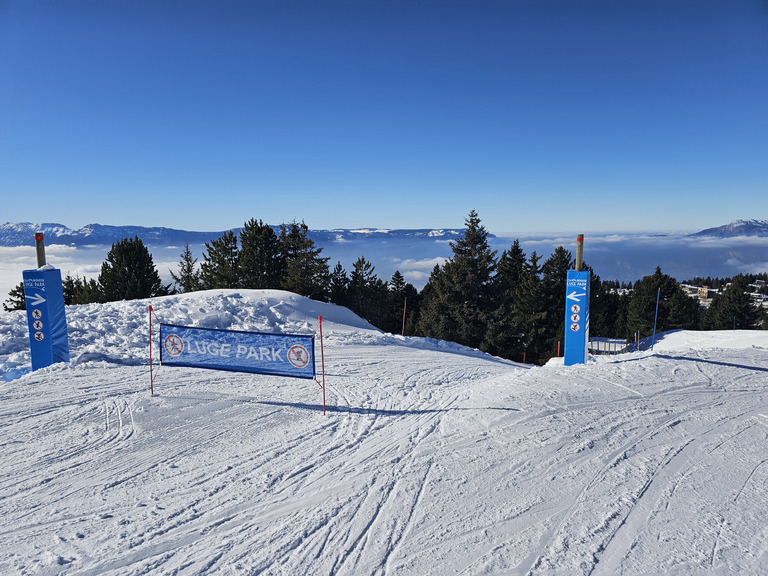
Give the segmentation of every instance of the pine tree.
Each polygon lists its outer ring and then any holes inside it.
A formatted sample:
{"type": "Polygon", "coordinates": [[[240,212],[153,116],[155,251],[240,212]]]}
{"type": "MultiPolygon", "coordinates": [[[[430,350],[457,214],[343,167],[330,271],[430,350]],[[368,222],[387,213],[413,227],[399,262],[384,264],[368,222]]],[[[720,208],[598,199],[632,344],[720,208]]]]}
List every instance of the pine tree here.
{"type": "Polygon", "coordinates": [[[375,304],[374,300],[376,293],[376,289],[377,285],[380,281],[375,273],[375,267],[362,256],[355,261],[350,277],[348,293],[349,293],[349,308],[358,315],[369,320],[375,304]]]}
{"type": "Polygon", "coordinates": [[[22,281],[9,292],[9,297],[3,304],[3,308],[5,311],[26,310],[26,302],[24,292],[24,285],[22,281]]]}
{"type": "Polygon", "coordinates": [[[449,299],[450,293],[447,279],[443,269],[437,263],[431,273],[428,281],[420,293],[421,311],[416,330],[417,335],[452,341],[458,341],[458,334],[453,317],[453,312],[449,305],[449,299]]]}
{"type": "Polygon", "coordinates": [[[178,275],[170,271],[171,276],[180,292],[184,293],[188,293],[200,290],[202,285],[200,277],[200,271],[195,270],[197,259],[193,257],[188,242],[185,242],[185,248],[180,257],[178,275]]]}
{"type": "Polygon", "coordinates": [[[723,294],[714,298],[707,313],[707,328],[715,330],[746,329],[753,329],[759,327],[762,316],[761,310],[752,303],[749,293],[748,279],[743,275],[738,275],[732,279],[730,285],[723,294]]]}
{"type": "Polygon", "coordinates": [[[389,302],[387,284],[380,279],[375,273],[375,267],[362,256],[354,264],[350,277],[348,291],[348,307],[357,314],[370,322],[375,326],[384,330],[388,330],[389,302]]]}
{"type": "Polygon", "coordinates": [[[75,291],[75,280],[69,273],[62,279],[62,287],[63,297],[65,305],[69,305],[73,304],[73,302],[75,291]]]}
{"type": "Polygon", "coordinates": [[[698,298],[694,298],[686,294],[682,288],[678,285],[677,290],[673,293],[668,302],[666,307],[667,321],[667,330],[679,329],[694,330],[698,328],[700,323],[700,308],[698,298]]]}
{"type": "Polygon", "coordinates": [[[603,281],[590,269],[591,274],[590,297],[590,333],[613,338],[624,338],[626,333],[626,308],[622,309],[622,298],[616,291],[620,285],[618,281],[603,281]]]}
{"type": "Polygon", "coordinates": [[[349,280],[343,267],[339,260],[330,276],[329,287],[329,292],[330,302],[342,306],[347,306],[348,302],[348,292],[349,280]]]}
{"type": "Polygon", "coordinates": [[[520,240],[516,239],[508,250],[504,251],[498,263],[497,272],[493,279],[493,297],[495,304],[491,313],[491,321],[488,328],[485,347],[489,353],[509,359],[521,359],[524,346],[523,332],[515,306],[520,290],[526,262],[526,256],[520,245],[520,240]]]}
{"type": "MultiPolygon", "coordinates": [[[[402,324],[398,325],[401,331],[404,335],[415,335],[418,320],[420,315],[421,303],[419,292],[412,283],[406,283],[402,293],[402,303],[406,313],[404,330],[402,324]]],[[[401,319],[399,307],[400,302],[398,298],[397,306],[395,308],[397,312],[397,317],[401,319]]]]}
{"type": "Polygon", "coordinates": [[[644,277],[636,283],[629,304],[627,316],[627,338],[632,341],[636,332],[641,339],[652,335],[656,319],[656,333],[674,329],[689,327],[695,327],[698,321],[694,307],[681,297],[688,298],[674,278],[662,273],[659,266],[653,275],[644,277]],[[687,322],[684,316],[686,309],[694,316],[687,322]],[[658,315],[656,311],[656,306],[657,298],[659,302],[658,315]]]}
{"type": "Polygon", "coordinates": [[[492,280],[496,268],[495,251],[491,250],[487,239],[488,233],[482,225],[476,212],[472,210],[465,222],[464,236],[451,243],[453,255],[438,272],[429,279],[433,285],[429,297],[429,302],[425,301],[422,313],[427,315],[420,324],[420,329],[430,336],[453,341],[472,347],[486,347],[486,336],[494,304],[492,280]]]}
{"type": "Polygon", "coordinates": [[[240,287],[255,289],[279,289],[285,269],[285,260],[281,250],[280,240],[272,227],[259,220],[252,219],[245,223],[240,233],[240,287]]]}
{"type": "Polygon", "coordinates": [[[383,330],[393,333],[400,333],[404,331],[403,322],[403,311],[405,304],[404,300],[408,297],[405,294],[406,283],[404,278],[400,271],[396,270],[388,283],[388,291],[386,305],[386,314],[383,322],[379,327],[383,330]]]}
{"type": "Polygon", "coordinates": [[[132,239],[126,238],[113,244],[102,267],[98,280],[98,284],[104,301],[109,301],[138,299],[166,295],[170,293],[170,285],[164,286],[154,265],[152,257],[148,250],[137,236],[132,239]]]}
{"type": "Polygon", "coordinates": [[[380,327],[384,330],[394,333],[403,334],[413,334],[419,311],[419,303],[418,292],[412,284],[406,282],[400,271],[396,270],[393,274],[388,285],[389,292],[388,297],[387,317],[380,327]],[[405,310],[405,323],[402,316],[405,310]]]}
{"type": "Polygon", "coordinates": [[[557,348],[557,342],[563,340],[565,327],[565,308],[567,277],[568,270],[573,269],[575,262],[570,252],[560,245],[544,263],[541,270],[542,274],[541,282],[542,294],[542,335],[545,353],[555,355],[557,348]]]}
{"type": "Polygon", "coordinates": [[[541,269],[539,263],[541,257],[534,251],[530,256],[524,268],[519,290],[513,306],[513,313],[519,320],[519,325],[524,335],[526,358],[528,362],[534,361],[542,355],[547,347],[545,343],[545,332],[544,313],[542,305],[541,269]]]}
{"type": "Polygon", "coordinates": [[[496,277],[494,279],[497,291],[501,293],[511,294],[514,290],[518,288],[523,275],[526,261],[526,256],[521,247],[519,239],[515,239],[511,247],[503,252],[498,264],[496,277]]]}
{"type": "Polygon", "coordinates": [[[75,305],[104,302],[104,299],[98,282],[94,279],[87,280],[78,276],[73,277],[68,274],[62,281],[62,285],[64,301],[66,305],[75,305]]]}
{"type": "Polygon", "coordinates": [[[203,289],[230,289],[239,287],[240,272],[239,267],[239,254],[237,237],[231,229],[217,239],[205,244],[206,248],[200,270],[200,278],[203,289]]]}
{"type": "MultiPolygon", "coordinates": [[[[74,294],[72,304],[84,304],[104,302],[105,300],[98,282],[93,278],[86,280],[84,277],[81,281],[78,277],[76,281],[74,294]]],[[[169,286],[163,287],[170,292],[169,286]]]]}
{"type": "Polygon", "coordinates": [[[329,258],[320,256],[323,248],[316,248],[312,239],[308,237],[308,228],[304,222],[300,224],[295,221],[287,225],[282,223],[280,236],[281,250],[286,262],[285,272],[281,282],[281,288],[317,300],[325,301],[328,295],[330,278],[328,263],[329,258]]]}

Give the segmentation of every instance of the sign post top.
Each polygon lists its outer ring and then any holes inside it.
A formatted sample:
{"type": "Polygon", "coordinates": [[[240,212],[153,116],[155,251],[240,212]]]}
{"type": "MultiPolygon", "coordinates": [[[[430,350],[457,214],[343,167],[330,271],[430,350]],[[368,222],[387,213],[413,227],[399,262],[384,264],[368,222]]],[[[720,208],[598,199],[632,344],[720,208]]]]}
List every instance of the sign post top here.
{"type": "Polygon", "coordinates": [[[583,262],[583,248],[584,234],[579,234],[577,237],[577,244],[576,255],[575,270],[580,272],[583,262]]]}

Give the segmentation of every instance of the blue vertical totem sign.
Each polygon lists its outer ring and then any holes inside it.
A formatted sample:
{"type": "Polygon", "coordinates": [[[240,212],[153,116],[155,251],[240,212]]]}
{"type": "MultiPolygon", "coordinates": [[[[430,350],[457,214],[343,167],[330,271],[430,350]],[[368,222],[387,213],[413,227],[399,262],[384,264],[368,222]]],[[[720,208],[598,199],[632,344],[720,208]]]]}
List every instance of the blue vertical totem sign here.
{"type": "Polygon", "coordinates": [[[565,318],[565,342],[564,363],[567,366],[586,363],[589,329],[590,274],[589,270],[583,271],[567,270],[565,318]]]}
{"type": "Polygon", "coordinates": [[[38,269],[23,271],[23,282],[27,313],[32,369],[36,370],[57,362],[66,362],[70,361],[64,298],[60,271],[50,266],[45,266],[38,269]]]}

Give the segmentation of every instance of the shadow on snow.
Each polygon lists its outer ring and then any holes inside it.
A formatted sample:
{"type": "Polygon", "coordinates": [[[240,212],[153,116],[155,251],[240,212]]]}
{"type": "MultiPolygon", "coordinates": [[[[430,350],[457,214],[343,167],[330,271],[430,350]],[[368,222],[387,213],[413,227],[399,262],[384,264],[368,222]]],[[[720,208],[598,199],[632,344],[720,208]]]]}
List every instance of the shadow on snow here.
{"type": "MultiPolygon", "coordinates": [[[[345,406],[326,406],[326,412],[384,416],[393,416],[416,415],[453,412],[459,411],[496,410],[517,412],[521,410],[515,408],[497,407],[463,408],[427,409],[383,409],[345,406]]],[[[290,407],[314,411],[322,411],[322,404],[299,403],[295,402],[261,401],[255,401],[255,403],[273,406],[279,406],[290,407]]]]}

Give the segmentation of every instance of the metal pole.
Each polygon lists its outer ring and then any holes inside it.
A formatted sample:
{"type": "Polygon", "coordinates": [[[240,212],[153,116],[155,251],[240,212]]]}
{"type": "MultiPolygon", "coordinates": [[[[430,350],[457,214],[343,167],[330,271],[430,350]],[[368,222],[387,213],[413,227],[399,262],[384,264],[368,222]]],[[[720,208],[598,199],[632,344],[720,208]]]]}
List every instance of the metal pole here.
{"type": "Polygon", "coordinates": [[[150,304],[148,307],[149,331],[149,349],[150,371],[150,384],[151,396],[155,395],[154,394],[154,379],[153,368],[152,345],[152,313],[153,309],[150,304]]]}
{"type": "Polygon", "coordinates": [[[651,351],[653,351],[653,346],[654,348],[656,330],[658,314],[659,303],[660,295],[660,287],[657,292],[656,311],[655,310],[654,327],[653,331],[651,351]]]}
{"type": "Polygon", "coordinates": [[[583,248],[584,234],[579,234],[577,237],[577,244],[576,257],[575,270],[580,271],[582,266],[583,260],[583,248]]]}
{"type": "Polygon", "coordinates": [[[322,316],[319,316],[318,321],[319,319],[320,342],[321,352],[321,361],[322,379],[323,401],[323,415],[327,414],[326,413],[326,393],[325,380],[324,357],[323,332],[322,327],[322,316]]]}
{"type": "Polygon", "coordinates": [[[37,263],[39,269],[46,265],[46,261],[44,241],[44,234],[41,230],[35,233],[35,240],[37,259],[37,263]]]}

